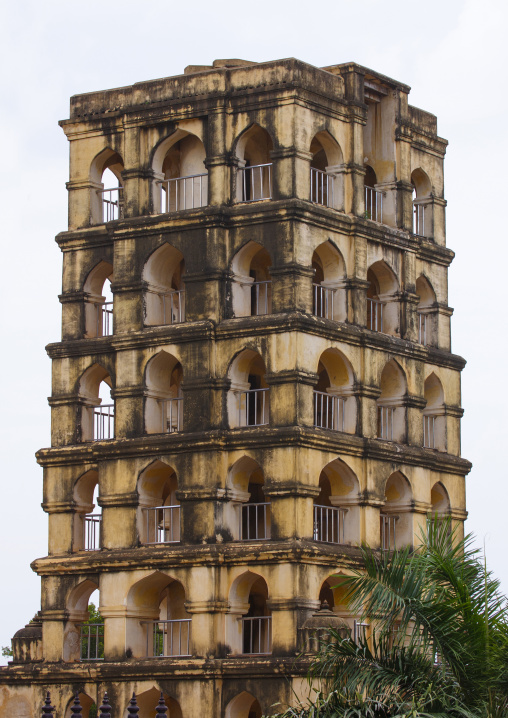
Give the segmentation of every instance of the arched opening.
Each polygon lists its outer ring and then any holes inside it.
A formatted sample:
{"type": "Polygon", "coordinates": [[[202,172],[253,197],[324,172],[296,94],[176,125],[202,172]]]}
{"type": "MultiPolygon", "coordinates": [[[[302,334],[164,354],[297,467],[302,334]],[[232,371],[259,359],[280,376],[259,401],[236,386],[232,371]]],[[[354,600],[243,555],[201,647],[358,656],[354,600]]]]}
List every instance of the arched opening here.
{"type": "Polygon", "coordinates": [[[245,349],[237,355],[231,364],[228,374],[230,381],[230,386],[227,399],[229,424],[231,428],[250,426],[261,426],[269,424],[269,390],[265,379],[266,369],[263,359],[255,350],[245,349]]]}
{"type": "Polygon", "coordinates": [[[272,261],[270,255],[266,249],[256,242],[250,241],[234,256],[232,263],[232,300],[234,317],[271,314],[272,310],[272,284],[270,272],[272,261]]]}
{"type": "Polygon", "coordinates": [[[358,479],[352,470],[340,459],[335,459],[322,469],[319,479],[320,494],[314,499],[314,540],[327,543],[354,545],[360,543],[360,492],[358,479]]]}
{"type": "Polygon", "coordinates": [[[450,499],[447,490],[441,482],[436,482],[431,489],[431,503],[430,518],[435,520],[446,519],[449,517],[451,510],[450,499]]]}
{"type": "Polygon", "coordinates": [[[225,714],[226,718],[262,718],[263,712],[257,699],[251,694],[244,691],[229,702],[226,708],[225,714]]]}
{"type": "Polygon", "coordinates": [[[426,237],[432,237],[432,227],[433,223],[432,210],[432,188],[430,180],[427,174],[422,169],[418,168],[412,172],[411,179],[413,190],[412,194],[413,204],[413,234],[426,237]]]}
{"type": "MultiPolygon", "coordinates": [[[[97,714],[97,706],[94,700],[85,693],[79,692],[77,698],[81,708],[79,715],[83,718],[96,718],[97,714]]],[[[73,714],[72,707],[76,705],[75,694],[69,701],[64,714],[66,718],[72,718],[73,714]]]]}
{"type": "MultiPolygon", "coordinates": [[[[162,715],[157,712],[157,707],[160,703],[161,691],[159,688],[154,687],[136,695],[136,701],[139,711],[136,718],[152,718],[156,715],[162,715]]],[[[168,710],[165,714],[165,718],[182,718],[182,711],[178,702],[173,698],[164,692],[162,692],[162,698],[168,710]]]]}
{"type": "Polygon", "coordinates": [[[365,165],[364,185],[365,199],[365,218],[379,223],[383,223],[383,192],[377,189],[376,190],[377,178],[374,169],[369,165],[365,165]]]}
{"type": "Polygon", "coordinates": [[[63,642],[63,660],[67,662],[82,661],[96,661],[104,659],[104,622],[99,612],[99,587],[96,581],[91,579],[85,579],[71,590],[68,598],[66,607],[68,618],[65,624],[63,642]]]}
{"type": "Polygon", "coordinates": [[[395,360],[391,360],[385,366],[381,375],[380,387],[381,393],[377,401],[378,438],[401,443],[406,442],[406,411],[405,400],[407,393],[407,384],[405,374],[395,360]]]}
{"type": "Polygon", "coordinates": [[[176,473],[172,467],[161,461],[157,460],[148,466],[139,476],[137,488],[139,500],[138,507],[138,525],[140,541],[144,544],[153,545],[176,543],[180,541],[180,502],[177,497],[178,483],[176,473]]]}
{"type": "Polygon", "coordinates": [[[232,653],[249,655],[254,654],[270,654],[272,645],[272,621],[271,612],[268,607],[268,588],[265,579],[258,575],[248,571],[237,578],[231,586],[229,599],[230,611],[228,615],[228,634],[232,653]]]}
{"type": "Polygon", "coordinates": [[[421,345],[437,345],[437,304],[435,292],[427,278],[422,275],[416,280],[416,292],[419,297],[419,301],[417,309],[418,323],[418,340],[421,345]]]}
{"type": "Polygon", "coordinates": [[[341,254],[330,241],[326,241],[317,247],[312,256],[312,267],[315,273],[313,283],[313,312],[316,316],[337,321],[347,321],[346,273],[344,260],[341,254]]]}
{"type": "Polygon", "coordinates": [[[323,352],[320,358],[318,366],[318,382],[314,389],[314,426],[321,428],[350,433],[356,433],[357,402],[354,393],[355,381],[352,366],[342,353],[335,349],[328,349],[323,352]]]}
{"type": "Polygon", "coordinates": [[[424,385],[424,397],[426,401],[426,405],[423,411],[423,445],[425,448],[436,449],[440,451],[446,451],[446,412],[443,387],[441,382],[433,371],[426,379],[424,385]]]}
{"type": "Polygon", "coordinates": [[[123,217],[123,188],[121,184],[121,174],[124,169],[124,164],[120,155],[107,147],[93,160],[90,171],[90,178],[93,185],[91,200],[91,219],[93,224],[98,224],[116,220],[123,217]]]}
{"type": "Polygon", "coordinates": [[[78,390],[81,406],[81,441],[96,441],[114,438],[114,403],[111,396],[113,386],[111,378],[106,369],[98,364],[94,364],[85,371],[80,380],[78,390]]]}
{"type": "Polygon", "coordinates": [[[231,498],[230,504],[229,523],[234,538],[243,541],[265,540],[270,538],[271,520],[269,497],[264,496],[264,475],[258,463],[249,457],[245,456],[234,463],[228,474],[228,493],[231,498]]]}
{"type": "Polygon", "coordinates": [[[145,304],[145,326],[158,326],[183,322],[185,318],[185,302],[184,279],[185,265],[182,253],[170,245],[165,243],[150,255],[143,269],[142,277],[146,285],[144,298],[145,304]]]}
{"type": "Polygon", "coordinates": [[[395,472],[388,478],[385,488],[385,502],[380,512],[380,541],[381,549],[387,551],[397,549],[407,545],[413,546],[413,499],[411,487],[406,477],[399,472],[395,472]]]}
{"type": "Polygon", "coordinates": [[[236,144],[236,155],[238,162],[236,189],[236,197],[238,202],[248,202],[264,200],[272,198],[272,166],[270,155],[273,145],[271,138],[267,131],[255,123],[241,135],[236,144]]]}
{"type": "Polygon", "coordinates": [[[153,166],[154,170],[160,178],[157,182],[158,190],[155,194],[155,212],[169,213],[202,207],[208,205],[208,174],[205,167],[206,152],[202,141],[196,136],[182,130],[178,130],[160,144],[154,154],[153,166]]]}
{"type": "Polygon", "coordinates": [[[113,266],[108,262],[102,260],[91,270],[86,279],[83,287],[85,294],[85,339],[113,335],[113,296],[111,290],[111,284],[113,280],[113,266]]]}
{"type": "Polygon", "coordinates": [[[368,269],[367,278],[369,285],[367,291],[367,329],[393,335],[398,335],[400,331],[400,310],[398,298],[399,284],[396,275],[386,262],[382,260],[375,263],[368,269]]]}
{"type": "Polygon", "coordinates": [[[185,590],[180,582],[161,572],[156,572],[142,579],[132,586],[127,596],[127,646],[135,658],[148,657],[191,656],[191,618],[185,607],[185,590]]]}
{"type": "Polygon", "coordinates": [[[102,511],[98,503],[98,470],[89,470],[78,478],[74,486],[73,497],[75,505],[74,528],[73,545],[75,550],[95,551],[101,549],[101,535],[102,511]]]}
{"type": "Polygon", "coordinates": [[[343,162],[343,156],[339,145],[328,132],[323,131],[316,134],[311,142],[310,151],[312,155],[310,174],[310,196],[311,202],[336,209],[343,209],[343,189],[341,177],[338,173],[342,168],[343,162]]]}
{"type": "Polygon", "coordinates": [[[181,431],[183,427],[183,397],[181,387],[183,376],[183,367],[175,357],[164,351],[160,351],[150,359],[146,366],[145,377],[146,392],[145,397],[145,430],[147,434],[170,433],[181,431]]]}

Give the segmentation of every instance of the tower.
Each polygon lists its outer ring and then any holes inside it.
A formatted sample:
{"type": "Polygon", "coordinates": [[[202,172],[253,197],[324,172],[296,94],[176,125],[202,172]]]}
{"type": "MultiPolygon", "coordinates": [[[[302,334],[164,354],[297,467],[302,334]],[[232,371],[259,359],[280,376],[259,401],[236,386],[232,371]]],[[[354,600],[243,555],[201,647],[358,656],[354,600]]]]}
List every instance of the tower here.
{"type": "Polygon", "coordinates": [[[144,718],[151,714],[162,689],[171,717],[258,718],[276,702],[290,702],[307,669],[313,629],[334,624],[354,632],[362,629],[344,607],[339,578],[358,564],[358,542],[383,550],[417,542],[429,512],[449,516],[459,527],[465,518],[464,479],[471,465],[460,457],[460,373],[465,361],[451,352],[447,272],[454,255],[445,245],[443,166],[446,142],[437,135],[437,118],[408,104],[408,86],[351,63],[319,69],[293,59],[262,63],[230,60],[186,68],[184,75],[71,98],[71,118],[60,123],[70,143],[69,228],[56,237],[63,254],[62,340],[47,347],[53,363],[52,446],[37,453],[44,472],[44,503],[49,525],[48,555],[32,564],[42,580],[41,620],[19,631],[13,639],[14,661],[0,675],[6,696],[1,715],[16,701],[34,716],[48,687],[59,716],[66,716],[75,690],[87,712],[106,690],[119,716],[135,690],[144,718]],[[101,620],[89,623],[87,604],[98,589],[101,620]]]}

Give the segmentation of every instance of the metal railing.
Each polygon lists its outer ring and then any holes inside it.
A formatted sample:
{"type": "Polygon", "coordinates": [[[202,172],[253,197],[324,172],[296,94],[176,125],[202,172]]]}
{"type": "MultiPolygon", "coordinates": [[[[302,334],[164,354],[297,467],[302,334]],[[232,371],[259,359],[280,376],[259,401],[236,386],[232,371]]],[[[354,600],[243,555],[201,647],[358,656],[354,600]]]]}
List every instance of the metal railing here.
{"type": "Polygon", "coordinates": [[[97,316],[96,337],[105,336],[109,336],[113,335],[113,302],[105,302],[95,304],[97,316]]]}
{"type": "Polygon", "coordinates": [[[314,390],[314,426],[316,427],[338,431],[344,431],[345,402],[344,398],[324,392],[314,390]]]}
{"type": "Polygon", "coordinates": [[[385,305],[384,303],[377,299],[371,298],[367,298],[367,328],[373,331],[383,332],[383,309],[385,305]]]}
{"type": "Polygon", "coordinates": [[[183,426],[183,397],[172,398],[159,400],[161,411],[161,433],[172,433],[181,431],[183,426]]]}
{"type": "Polygon", "coordinates": [[[334,319],[334,303],[335,289],[326,287],[320,284],[314,283],[313,286],[313,314],[321,318],[334,319]]]}
{"type": "Polygon", "coordinates": [[[365,642],[366,636],[366,632],[370,624],[364,622],[358,621],[355,618],[353,626],[353,637],[354,643],[358,646],[365,642]]]}
{"type": "Polygon", "coordinates": [[[379,223],[382,223],[383,207],[383,192],[377,190],[369,186],[365,186],[365,217],[379,223]]]}
{"type": "Polygon", "coordinates": [[[413,225],[413,233],[417,235],[425,237],[425,205],[418,204],[414,204],[413,225]]]}
{"type": "Polygon", "coordinates": [[[436,415],[423,415],[423,444],[424,448],[428,448],[435,449],[435,425],[436,415]]]}
{"type": "Polygon", "coordinates": [[[257,281],[250,284],[251,290],[251,316],[270,314],[271,309],[269,306],[269,289],[272,283],[270,279],[266,281],[257,281]]]}
{"type": "Polygon", "coordinates": [[[393,429],[394,407],[390,407],[378,406],[378,438],[393,441],[393,429]]]}
{"type": "Polygon", "coordinates": [[[347,512],[345,508],[325,506],[314,504],[314,528],[313,537],[315,541],[338,544],[344,544],[345,517],[347,512]]]}
{"type": "Polygon", "coordinates": [[[95,551],[100,549],[100,539],[102,514],[88,514],[84,516],[83,527],[83,547],[85,551],[95,551]]]}
{"type": "Polygon", "coordinates": [[[420,344],[425,345],[427,344],[427,315],[422,313],[418,312],[418,340],[420,344]]]}
{"type": "Polygon", "coordinates": [[[96,191],[101,198],[103,215],[103,222],[107,222],[119,219],[123,217],[123,209],[121,199],[121,192],[124,188],[122,187],[113,188],[100,190],[96,191]]]}
{"type": "Polygon", "coordinates": [[[100,406],[94,407],[94,431],[93,436],[94,440],[101,440],[114,438],[114,404],[101,404],[100,406]]]}
{"type": "Polygon", "coordinates": [[[269,523],[268,523],[270,503],[266,502],[264,503],[249,503],[241,506],[240,523],[239,530],[240,536],[240,540],[248,541],[259,540],[265,540],[270,538],[269,523]]]}
{"type": "Polygon", "coordinates": [[[241,201],[246,202],[259,201],[265,199],[271,199],[272,193],[272,163],[238,168],[238,177],[241,189],[241,201]]]}
{"type": "Polygon", "coordinates": [[[170,325],[185,322],[185,290],[174,290],[167,292],[157,292],[150,290],[147,291],[159,298],[163,325],[170,325]]]}
{"type": "Polygon", "coordinates": [[[271,632],[271,625],[272,621],[271,616],[263,616],[259,617],[242,617],[242,642],[244,654],[270,654],[272,641],[271,632]]]}
{"type": "Polygon", "coordinates": [[[182,177],[163,180],[158,183],[161,185],[161,212],[167,213],[202,207],[208,205],[208,181],[203,178],[208,178],[208,173],[204,173],[182,177]]]}
{"type": "Polygon", "coordinates": [[[334,176],[330,175],[323,171],[311,167],[310,172],[310,177],[311,193],[310,191],[311,202],[321,205],[330,207],[334,207],[334,176]]]}
{"type": "Polygon", "coordinates": [[[172,505],[170,506],[149,507],[143,509],[145,517],[145,544],[159,544],[176,543],[180,541],[180,505],[172,505]]]}
{"type": "Polygon", "coordinates": [[[104,623],[93,623],[89,624],[82,624],[80,627],[80,661],[91,661],[104,660],[104,623]]]}
{"type": "Polygon", "coordinates": [[[395,550],[396,546],[396,523],[399,517],[395,515],[381,513],[380,516],[381,549],[385,551],[395,550]]]}
{"type": "Polygon", "coordinates": [[[268,407],[269,401],[268,388],[250,390],[237,392],[236,393],[238,400],[238,426],[262,426],[268,424],[268,407]]]}
{"type": "Polygon", "coordinates": [[[190,647],[191,619],[176,619],[172,620],[152,621],[142,621],[141,623],[147,626],[147,636],[146,653],[147,657],[165,657],[190,656],[190,647]]]}

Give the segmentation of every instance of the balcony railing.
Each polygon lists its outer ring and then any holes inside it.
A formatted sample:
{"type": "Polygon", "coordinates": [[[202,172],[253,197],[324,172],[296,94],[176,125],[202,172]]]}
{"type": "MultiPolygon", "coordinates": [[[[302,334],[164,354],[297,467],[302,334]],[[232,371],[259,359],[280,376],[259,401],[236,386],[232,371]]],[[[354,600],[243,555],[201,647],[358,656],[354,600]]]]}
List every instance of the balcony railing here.
{"type": "Polygon", "coordinates": [[[344,538],[345,520],[347,509],[336,507],[323,506],[314,504],[314,541],[338,544],[344,544],[344,538]]]}
{"type": "Polygon", "coordinates": [[[365,186],[365,214],[366,218],[382,224],[383,218],[383,193],[369,186],[365,186]]]}
{"type": "Polygon", "coordinates": [[[83,529],[84,529],[83,542],[83,546],[85,551],[95,551],[100,549],[100,538],[102,514],[88,514],[84,516],[83,529]]]}
{"type": "Polygon", "coordinates": [[[270,538],[269,524],[268,520],[269,516],[269,509],[270,503],[249,503],[241,506],[240,523],[240,539],[246,541],[265,540],[270,538]]]}
{"type": "Polygon", "coordinates": [[[80,661],[93,661],[104,660],[104,623],[94,623],[90,624],[82,624],[80,627],[80,661]]]}
{"type": "Polygon", "coordinates": [[[329,319],[334,319],[334,303],[335,289],[331,289],[320,284],[313,283],[313,314],[319,317],[329,319]]]}
{"type": "Polygon", "coordinates": [[[380,520],[381,544],[381,549],[385,551],[395,550],[396,546],[396,523],[399,517],[395,515],[380,513],[380,520]]]}
{"type": "Polygon", "coordinates": [[[204,173],[183,177],[163,180],[159,183],[161,186],[161,211],[167,213],[202,207],[208,205],[208,174],[204,173]]]}
{"type": "Polygon", "coordinates": [[[101,198],[102,202],[103,222],[107,222],[119,219],[123,217],[123,210],[121,198],[121,192],[124,187],[117,187],[103,190],[98,190],[98,194],[101,198]]]}
{"type": "Polygon", "coordinates": [[[271,632],[271,616],[263,616],[261,617],[242,617],[242,632],[243,654],[270,654],[272,641],[271,632]]]}
{"type": "Polygon", "coordinates": [[[372,298],[367,298],[367,328],[373,331],[383,332],[383,309],[385,304],[379,300],[372,298]]]}
{"type": "Polygon", "coordinates": [[[425,237],[425,209],[426,209],[425,205],[418,204],[414,204],[413,223],[413,234],[425,237]]]}
{"type": "Polygon", "coordinates": [[[393,441],[393,431],[394,409],[393,407],[386,407],[378,406],[378,438],[393,441]]]}
{"type": "Polygon", "coordinates": [[[252,316],[269,314],[271,310],[269,303],[271,286],[272,282],[270,281],[257,281],[249,285],[251,288],[251,312],[252,316]]]}
{"type": "Polygon", "coordinates": [[[316,427],[338,431],[344,431],[344,426],[345,402],[344,398],[334,395],[314,390],[314,426],[316,427]]]}
{"type": "Polygon", "coordinates": [[[259,201],[266,199],[271,199],[272,193],[272,163],[245,167],[238,169],[238,178],[241,190],[241,202],[247,202],[259,201]]]}
{"type": "Polygon", "coordinates": [[[423,446],[427,448],[436,449],[435,440],[435,425],[436,415],[423,415],[423,446]]]}
{"type": "Polygon", "coordinates": [[[155,292],[151,290],[147,290],[152,294],[153,294],[159,299],[162,318],[162,325],[170,325],[185,322],[185,290],[176,290],[168,292],[155,292]]]}
{"type": "Polygon", "coordinates": [[[173,505],[171,506],[150,507],[143,509],[145,518],[145,544],[163,544],[176,543],[180,541],[180,505],[173,505]]]}
{"type": "Polygon", "coordinates": [[[269,408],[269,388],[262,388],[244,391],[236,392],[238,404],[238,426],[262,426],[268,424],[269,408]]]}
{"type": "Polygon", "coordinates": [[[420,344],[425,345],[427,344],[427,315],[422,313],[418,312],[418,340],[420,344]]]}
{"type": "Polygon", "coordinates": [[[323,171],[314,168],[310,168],[311,201],[317,204],[334,208],[334,176],[330,175],[323,171]]]}
{"type": "Polygon", "coordinates": [[[190,656],[190,647],[191,619],[177,619],[173,620],[151,621],[143,621],[142,624],[147,626],[147,642],[146,653],[147,657],[177,657],[190,656]]]}
{"type": "Polygon", "coordinates": [[[95,304],[97,317],[96,332],[96,337],[105,336],[111,336],[113,333],[113,302],[105,302],[95,304]]]}
{"type": "Polygon", "coordinates": [[[353,637],[354,643],[358,646],[365,642],[366,634],[369,624],[367,623],[356,620],[354,620],[353,631],[353,637]]]}
{"type": "Polygon", "coordinates": [[[114,404],[102,404],[99,406],[94,408],[94,440],[114,439],[114,404]]]}
{"type": "Polygon", "coordinates": [[[183,427],[183,397],[172,398],[159,400],[161,415],[161,433],[172,433],[181,431],[183,427]]]}

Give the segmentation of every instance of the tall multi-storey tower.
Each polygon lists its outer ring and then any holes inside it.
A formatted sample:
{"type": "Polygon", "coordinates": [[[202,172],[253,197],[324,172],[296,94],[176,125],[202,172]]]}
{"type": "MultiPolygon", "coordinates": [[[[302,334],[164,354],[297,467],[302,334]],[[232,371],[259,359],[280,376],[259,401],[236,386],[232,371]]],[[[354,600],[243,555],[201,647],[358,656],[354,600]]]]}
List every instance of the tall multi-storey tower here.
{"type": "Polygon", "coordinates": [[[74,690],[80,693],[85,715],[106,689],[120,717],[134,689],[144,718],[149,718],[162,689],[172,717],[257,718],[277,701],[289,702],[306,671],[310,629],[338,623],[359,630],[343,604],[340,577],[358,563],[358,542],[382,549],[417,543],[429,512],[447,515],[459,526],[465,518],[464,478],[471,465],[460,457],[460,373],[465,361],[451,352],[446,272],[454,254],[445,246],[443,164],[446,142],[438,136],[435,116],[408,105],[409,87],[353,63],[319,69],[293,59],[258,64],[234,59],[186,69],[184,75],[71,98],[71,118],[60,123],[70,143],[69,228],[56,237],[63,253],[62,340],[47,347],[53,363],[52,446],[37,454],[44,471],[44,507],[49,519],[49,554],[32,565],[42,580],[41,622],[30,624],[13,638],[14,661],[0,672],[4,715],[35,715],[48,687],[59,718],[66,718],[74,690]],[[88,623],[87,604],[98,590],[101,619],[88,623]]]}

